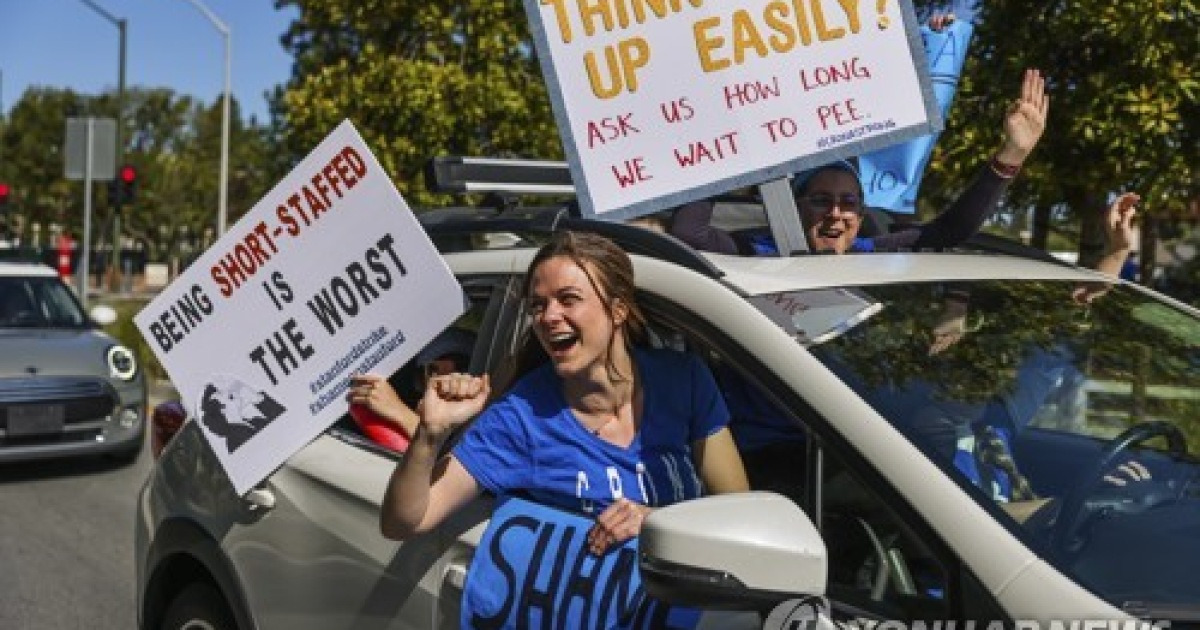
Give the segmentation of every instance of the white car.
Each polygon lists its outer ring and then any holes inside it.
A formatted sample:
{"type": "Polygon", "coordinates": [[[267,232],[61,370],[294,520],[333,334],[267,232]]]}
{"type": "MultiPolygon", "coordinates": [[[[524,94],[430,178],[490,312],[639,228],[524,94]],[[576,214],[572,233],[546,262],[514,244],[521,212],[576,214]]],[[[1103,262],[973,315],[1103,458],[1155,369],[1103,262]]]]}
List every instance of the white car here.
{"type": "MultiPolygon", "coordinates": [[[[591,229],[607,234],[632,253],[640,295],[657,343],[702,357],[715,372],[733,411],[733,425],[756,493],[700,499],[660,509],[647,520],[641,539],[641,569],[649,591],[662,599],[713,609],[709,627],[762,627],[762,616],[793,597],[824,595],[836,620],[1200,620],[1200,467],[1193,453],[1200,448],[1200,312],[1161,295],[1044,257],[977,251],[746,258],[696,254],[673,239],[634,227],[533,213],[462,221],[450,212],[425,216],[427,228],[470,298],[470,309],[456,325],[476,333],[471,371],[495,371],[526,321],[518,288],[537,241],[551,229],[591,229]],[[501,232],[518,237],[514,247],[469,250],[461,236],[501,232]],[[1112,289],[1086,306],[1071,299],[1076,288],[1114,281],[1112,289]]],[[[347,422],[331,427],[247,496],[237,497],[195,425],[189,421],[165,446],[139,498],[136,524],[139,619],[141,628],[229,627],[267,630],[458,627],[461,590],[492,501],[484,499],[435,532],[401,544],[379,535],[378,513],[384,488],[400,456],[374,444],[347,422]]]]}

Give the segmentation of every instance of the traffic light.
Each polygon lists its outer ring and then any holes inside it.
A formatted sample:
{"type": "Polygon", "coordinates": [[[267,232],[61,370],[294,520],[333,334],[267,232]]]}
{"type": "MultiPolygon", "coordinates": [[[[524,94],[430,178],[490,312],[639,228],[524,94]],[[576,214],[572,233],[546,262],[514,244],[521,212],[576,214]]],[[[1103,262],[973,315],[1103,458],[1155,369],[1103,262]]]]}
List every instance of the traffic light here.
{"type": "Polygon", "coordinates": [[[0,214],[7,212],[9,204],[10,193],[11,191],[8,183],[0,182],[0,214]]]}
{"type": "Polygon", "coordinates": [[[120,189],[120,196],[123,203],[132,203],[135,199],[137,180],[137,172],[134,166],[126,164],[122,166],[118,174],[118,178],[120,189]]]}
{"type": "Polygon", "coordinates": [[[135,199],[137,180],[137,172],[134,166],[126,164],[120,168],[116,178],[108,183],[108,199],[110,206],[119,207],[126,204],[131,204],[135,199]]]}

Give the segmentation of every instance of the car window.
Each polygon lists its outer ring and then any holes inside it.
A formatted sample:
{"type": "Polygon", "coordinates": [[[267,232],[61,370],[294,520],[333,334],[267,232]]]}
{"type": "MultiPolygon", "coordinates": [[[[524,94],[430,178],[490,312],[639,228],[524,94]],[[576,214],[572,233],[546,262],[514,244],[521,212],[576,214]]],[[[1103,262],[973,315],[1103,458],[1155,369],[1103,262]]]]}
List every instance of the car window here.
{"type": "MultiPolygon", "coordinates": [[[[414,409],[420,399],[422,376],[427,367],[421,364],[426,360],[426,354],[458,353],[465,344],[473,344],[465,362],[467,372],[480,374],[496,368],[496,354],[494,347],[497,327],[503,324],[502,311],[508,292],[508,278],[498,277],[482,278],[459,278],[467,299],[467,310],[440,335],[419,351],[415,357],[389,376],[388,381],[406,404],[414,409]]],[[[376,448],[347,413],[330,429],[334,434],[354,437],[357,444],[376,448]]]]}
{"type": "Polygon", "coordinates": [[[652,296],[640,296],[652,326],[660,337],[674,340],[672,347],[682,347],[706,360],[731,412],[730,429],[739,448],[752,489],[772,491],[791,498],[817,523],[827,544],[829,573],[828,595],[844,613],[881,619],[942,618],[948,617],[947,569],[925,542],[897,514],[878,491],[865,483],[839,457],[814,446],[815,435],[799,410],[789,408],[787,397],[774,394],[783,388],[767,386],[764,370],[719,331],[702,328],[702,316],[683,313],[679,308],[656,301],[652,296]]]}

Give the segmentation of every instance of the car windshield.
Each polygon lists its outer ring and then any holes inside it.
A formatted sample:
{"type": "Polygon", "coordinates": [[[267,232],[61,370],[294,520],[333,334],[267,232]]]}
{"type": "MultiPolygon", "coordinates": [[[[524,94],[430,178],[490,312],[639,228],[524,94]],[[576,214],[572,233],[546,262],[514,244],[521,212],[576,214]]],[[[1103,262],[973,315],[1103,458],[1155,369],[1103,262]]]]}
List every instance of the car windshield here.
{"type": "Polygon", "coordinates": [[[1075,298],[1086,287],[1050,281],[990,281],[876,286],[756,297],[760,307],[782,325],[999,519],[1018,532],[1037,553],[1116,606],[1160,611],[1200,605],[1200,583],[1192,569],[1200,553],[1200,469],[1193,454],[1200,452],[1200,318],[1131,287],[1118,286],[1087,304],[1075,298]],[[794,300],[804,306],[780,310],[794,300]]]}
{"type": "Polygon", "coordinates": [[[79,304],[66,286],[55,277],[0,277],[0,329],[15,328],[27,329],[72,328],[86,327],[89,323],[79,304]]]}

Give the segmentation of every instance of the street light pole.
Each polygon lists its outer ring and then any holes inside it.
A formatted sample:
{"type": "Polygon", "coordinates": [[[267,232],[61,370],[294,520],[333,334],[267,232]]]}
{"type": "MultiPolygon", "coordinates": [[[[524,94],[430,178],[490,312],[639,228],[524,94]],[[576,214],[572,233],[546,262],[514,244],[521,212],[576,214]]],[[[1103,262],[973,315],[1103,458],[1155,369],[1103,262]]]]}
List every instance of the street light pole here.
{"type": "Polygon", "coordinates": [[[230,122],[231,77],[231,30],[206,6],[199,0],[189,0],[213,25],[224,37],[225,49],[224,53],[225,61],[224,88],[222,111],[222,127],[217,232],[218,239],[225,231],[227,219],[228,174],[228,165],[230,122]]]}
{"type": "MultiPolygon", "coordinates": [[[[127,20],[116,17],[91,0],[80,1],[117,27],[119,35],[119,54],[115,135],[115,165],[120,166],[124,161],[124,153],[123,134],[125,107],[126,59],[127,20]]],[[[120,201],[112,210],[112,256],[109,262],[110,276],[119,287],[120,280],[121,244],[120,240],[121,228],[120,201]]]]}

